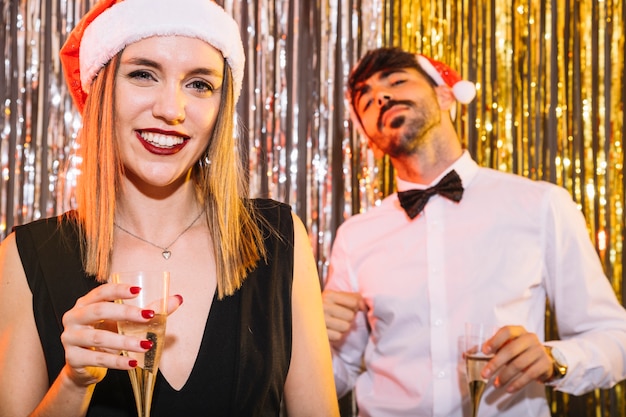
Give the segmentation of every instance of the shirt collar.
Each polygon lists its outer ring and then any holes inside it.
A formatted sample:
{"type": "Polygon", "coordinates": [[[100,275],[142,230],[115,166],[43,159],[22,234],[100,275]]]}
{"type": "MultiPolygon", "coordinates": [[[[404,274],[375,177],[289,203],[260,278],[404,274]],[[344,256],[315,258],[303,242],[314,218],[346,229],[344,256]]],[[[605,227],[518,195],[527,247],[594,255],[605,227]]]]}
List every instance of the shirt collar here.
{"type": "Polygon", "coordinates": [[[429,184],[423,184],[415,183],[396,178],[397,186],[397,191],[404,191],[412,189],[425,189],[436,184],[446,175],[454,169],[460,177],[464,188],[468,186],[475,176],[478,171],[479,166],[471,157],[468,151],[464,150],[463,154],[460,157],[429,184]]]}

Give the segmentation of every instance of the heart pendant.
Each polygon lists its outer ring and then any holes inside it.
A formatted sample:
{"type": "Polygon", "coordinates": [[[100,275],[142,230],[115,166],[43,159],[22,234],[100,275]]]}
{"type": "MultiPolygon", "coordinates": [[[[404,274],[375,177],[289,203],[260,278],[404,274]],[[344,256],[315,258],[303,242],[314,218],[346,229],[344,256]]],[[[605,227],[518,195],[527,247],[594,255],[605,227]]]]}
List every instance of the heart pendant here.
{"type": "Polygon", "coordinates": [[[170,258],[171,254],[172,253],[168,250],[164,250],[162,253],[162,255],[166,260],[170,258]]]}

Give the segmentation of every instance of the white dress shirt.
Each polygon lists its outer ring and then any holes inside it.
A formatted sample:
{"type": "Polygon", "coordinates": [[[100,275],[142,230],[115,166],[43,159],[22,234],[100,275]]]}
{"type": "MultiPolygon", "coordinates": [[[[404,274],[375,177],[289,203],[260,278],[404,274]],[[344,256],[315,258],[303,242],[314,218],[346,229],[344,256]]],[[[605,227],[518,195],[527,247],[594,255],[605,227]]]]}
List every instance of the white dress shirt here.
{"type": "MultiPolygon", "coordinates": [[[[465,322],[487,322],[495,326],[520,325],[543,340],[546,303],[548,298],[556,316],[561,340],[546,343],[557,348],[566,359],[569,369],[566,377],[556,384],[556,389],[578,395],[598,387],[608,388],[626,377],[626,312],[618,302],[591,243],[584,219],[566,190],[558,186],[478,166],[466,152],[432,184],[453,169],[461,176],[465,192],[458,204],[438,195],[432,196],[421,214],[411,221],[401,207],[396,194],[390,195],[380,205],[363,214],[351,217],[340,227],[333,245],[326,289],[361,292],[369,311],[359,314],[352,328],[341,342],[333,344],[333,362],[338,393],[342,395],[354,387],[360,416],[386,417],[407,416],[469,417],[470,407],[462,351],[465,322]]],[[[533,382],[516,394],[509,394],[489,382],[480,406],[480,417],[550,417],[544,385],[533,382]]],[[[427,188],[399,180],[397,189],[427,188]]]]}

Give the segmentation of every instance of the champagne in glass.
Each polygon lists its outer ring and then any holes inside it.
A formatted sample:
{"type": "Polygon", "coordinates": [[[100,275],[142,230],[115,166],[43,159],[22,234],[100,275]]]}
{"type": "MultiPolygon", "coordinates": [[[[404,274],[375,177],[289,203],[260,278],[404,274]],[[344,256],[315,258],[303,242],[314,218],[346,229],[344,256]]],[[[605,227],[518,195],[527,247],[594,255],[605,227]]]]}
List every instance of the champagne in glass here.
{"type": "Polygon", "coordinates": [[[472,416],[477,417],[479,405],[488,380],[480,375],[485,366],[493,356],[493,354],[488,355],[482,352],[483,345],[494,333],[493,327],[475,323],[466,323],[465,336],[465,350],[464,355],[466,363],[467,378],[468,380],[470,397],[472,402],[472,416]]]}
{"type": "Polygon", "coordinates": [[[112,282],[117,283],[125,283],[142,288],[137,297],[118,301],[122,303],[155,311],[155,316],[148,323],[143,323],[124,321],[118,321],[118,333],[128,335],[151,341],[153,345],[150,350],[144,353],[123,351],[122,354],[136,360],[138,366],[128,371],[133,389],[137,410],[139,417],[150,417],[152,398],[158,367],[164,344],[167,313],[167,300],[169,288],[169,272],[161,271],[157,272],[140,271],[136,272],[124,272],[112,274],[112,282]]]}

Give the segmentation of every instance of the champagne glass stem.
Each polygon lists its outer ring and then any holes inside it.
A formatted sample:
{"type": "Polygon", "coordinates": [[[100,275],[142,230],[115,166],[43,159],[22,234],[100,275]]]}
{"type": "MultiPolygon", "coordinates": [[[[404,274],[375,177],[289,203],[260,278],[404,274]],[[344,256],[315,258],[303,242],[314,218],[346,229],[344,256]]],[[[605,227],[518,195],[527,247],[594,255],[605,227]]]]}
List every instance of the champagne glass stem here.
{"type": "Polygon", "coordinates": [[[122,320],[118,322],[118,332],[123,335],[144,339],[151,342],[151,348],[145,352],[125,351],[124,355],[136,360],[136,367],[128,371],[135,400],[138,417],[149,417],[158,368],[165,341],[165,331],[167,316],[167,302],[169,291],[169,271],[131,271],[113,273],[111,279],[114,284],[127,284],[141,288],[141,292],[135,297],[116,301],[118,302],[154,312],[154,316],[147,322],[138,322],[122,320]]]}
{"type": "Polygon", "coordinates": [[[466,363],[468,380],[470,397],[472,402],[472,416],[477,417],[480,402],[487,382],[481,375],[482,370],[487,363],[493,356],[477,355],[466,355],[466,363]]]}
{"type": "MultiPolygon", "coordinates": [[[[136,357],[138,361],[138,366],[128,371],[135,399],[138,415],[140,417],[149,417],[158,367],[162,350],[165,331],[165,323],[166,319],[165,315],[157,315],[147,324],[148,330],[143,332],[143,336],[152,343],[152,348],[143,354],[136,357]]],[[[124,326],[124,325],[119,326],[123,333],[128,329],[124,326]]],[[[134,325],[135,329],[139,326],[134,325]]],[[[135,353],[131,356],[135,357],[135,353]]]]}

